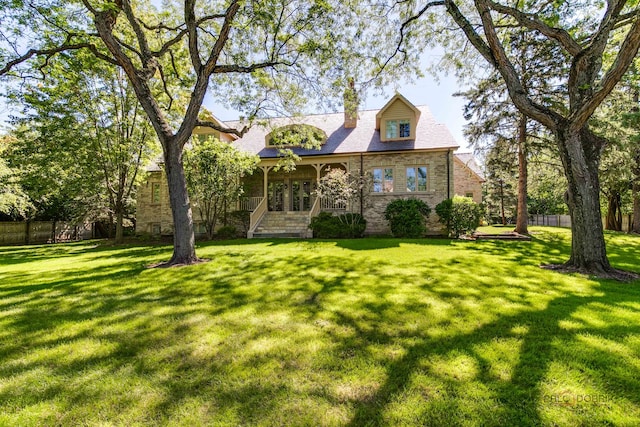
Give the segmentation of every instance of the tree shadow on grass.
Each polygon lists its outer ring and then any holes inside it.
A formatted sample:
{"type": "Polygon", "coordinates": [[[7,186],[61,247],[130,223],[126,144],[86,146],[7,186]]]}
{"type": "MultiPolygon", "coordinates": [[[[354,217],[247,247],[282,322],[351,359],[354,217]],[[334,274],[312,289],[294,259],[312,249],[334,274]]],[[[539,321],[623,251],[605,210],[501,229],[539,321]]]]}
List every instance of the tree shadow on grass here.
{"type": "MultiPolygon", "coordinates": [[[[397,264],[356,252],[347,257],[308,250],[314,242],[284,246],[269,258],[262,257],[262,241],[253,250],[214,245],[203,248],[212,263],[169,271],[145,271],[142,261],[123,253],[123,257],[91,271],[71,270],[72,277],[47,279],[20,293],[19,310],[3,320],[2,327],[14,334],[14,341],[2,346],[0,375],[6,379],[35,376],[44,373],[55,376],[28,394],[23,384],[10,382],[0,394],[0,399],[16,408],[58,402],[58,415],[47,423],[86,424],[99,421],[93,408],[102,408],[113,423],[186,424],[219,420],[237,424],[313,424],[321,420],[329,424],[371,425],[416,424],[538,425],[547,423],[539,405],[546,399],[546,380],[553,362],[567,363],[561,345],[578,345],[576,333],[603,335],[619,344],[623,337],[640,335],[638,324],[594,323],[575,315],[586,307],[601,304],[604,315],[621,307],[637,311],[638,291],[607,282],[583,284],[572,291],[573,283],[558,275],[558,283],[540,283],[554,275],[536,269],[534,264],[495,261],[493,265],[475,266],[476,259],[462,250],[456,264],[438,260],[439,252],[432,253],[435,270],[423,256],[425,265],[397,264]],[[474,393],[465,389],[465,382],[434,367],[435,360],[468,359],[477,367],[471,376],[478,386],[488,390],[476,407],[468,408],[474,393]],[[517,356],[507,378],[498,378],[484,349],[496,347],[504,340],[518,341],[517,356]],[[412,399],[424,408],[404,418],[392,412],[412,399]],[[417,376],[436,384],[421,391],[414,390],[417,376]],[[567,329],[562,322],[579,323],[579,329],[567,329]]],[[[636,405],[640,404],[634,364],[625,361],[616,366],[633,372],[627,377],[618,369],[591,375],[598,388],[636,405]]],[[[593,347],[576,369],[596,364],[605,350],[593,347]]],[[[21,287],[14,286],[7,290],[14,297],[21,287]]]]}
{"type": "MultiPolygon", "coordinates": [[[[481,357],[477,353],[477,346],[490,343],[496,340],[512,338],[521,339],[519,359],[508,381],[500,382],[490,373],[486,363],[480,363],[479,380],[493,389],[496,401],[492,406],[498,411],[490,414],[480,414],[475,423],[482,425],[540,425],[549,422],[540,417],[539,411],[541,403],[547,402],[552,405],[554,396],[545,395],[541,387],[550,364],[554,361],[557,352],[553,343],[557,340],[568,341],[574,334],[560,327],[559,322],[570,317],[577,309],[588,304],[605,301],[609,304],[622,303],[633,299],[602,296],[590,297],[570,295],[552,300],[545,310],[521,313],[511,316],[504,316],[471,332],[441,339],[424,339],[407,348],[404,356],[388,367],[385,381],[372,398],[365,402],[357,402],[355,413],[349,425],[353,426],[370,425],[387,425],[389,421],[386,412],[388,408],[411,382],[411,377],[420,371],[424,372],[423,362],[434,357],[447,355],[453,352],[460,352],[471,355],[481,361],[481,357]],[[526,326],[527,332],[522,336],[513,330],[526,326]],[[482,415],[489,416],[483,420],[482,415]]],[[[624,392],[611,383],[608,388],[615,391],[618,397],[627,399],[635,404],[640,403],[637,391],[639,387],[637,380],[623,388],[624,392]]],[[[360,335],[375,342],[384,342],[385,337],[375,332],[360,331],[360,335]]],[[[464,422],[464,415],[449,413],[448,425],[456,425],[464,422]]],[[[640,326],[629,325],[618,332],[628,334],[640,334],[640,326]]],[[[420,422],[431,426],[435,421],[432,413],[420,422]]],[[[342,321],[357,327],[353,319],[342,317],[342,321]]],[[[584,332],[604,333],[606,329],[595,328],[584,332]]],[[[430,402],[426,399],[424,405],[429,406],[430,402]]],[[[608,422],[604,419],[598,422],[608,422]]]]}

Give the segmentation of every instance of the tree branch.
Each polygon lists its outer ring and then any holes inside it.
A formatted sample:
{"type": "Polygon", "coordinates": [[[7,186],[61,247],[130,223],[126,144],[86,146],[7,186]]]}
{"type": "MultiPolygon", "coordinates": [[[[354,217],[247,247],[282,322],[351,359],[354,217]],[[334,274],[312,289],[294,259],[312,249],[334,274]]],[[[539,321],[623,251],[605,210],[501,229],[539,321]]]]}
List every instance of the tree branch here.
{"type": "Polygon", "coordinates": [[[586,122],[596,109],[612,91],[634,60],[640,48],[640,8],[636,12],[636,19],[624,40],[613,64],[599,83],[598,87],[591,97],[577,110],[569,117],[575,128],[579,128],[586,122]]]}
{"type": "Polygon", "coordinates": [[[196,126],[205,127],[213,129],[220,132],[235,135],[239,137],[244,136],[249,129],[249,126],[245,125],[240,131],[234,128],[230,128],[219,125],[212,121],[202,120],[196,120],[196,126]]]}
{"type": "Polygon", "coordinates": [[[118,65],[118,62],[113,58],[100,52],[96,46],[90,43],[81,43],[71,44],[65,41],[61,46],[45,49],[31,49],[21,56],[7,63],[0,71],[0,76],[7,74],[16,66],[25,62],[35,56],[45,56],[49,58],[54,55],[62,52],[87,48],[96,56],[114,65],[118,65]]]}
{"type": "Polygon", "coordinates": [[[519,110],[543,124],[552,130],[557,128],[557,121],[563,117],[532,101],[528,96],[513,65],[507,56],[496,32],[489,5],[490,0],[475,0],[475,4],[480,16],[484,30],[486,42],[477,33],[452,0],[447,0],[447,8],[450,14],[466,34],[468,39],[489,62],[498,70],[505,82],[511,99],[519,110]]]}
{"type": "Polygon", "coordinates": [[[538,31],[548,37],[557,41],[570,55],[574,56],[580,52],[581,48],[580,44],[575,41],[568,32],[563,29],[551,27],[541,21],[534,15],[525,13],[515,8],[502,5],[491,0],[487,2],[490,8],[498,12],[512,17],[521,25],[527,28],[538,31]]]}
{"type": "Polygon", "coordinates": [[[213,73],[217,74],[228,73],[250,73],[256,70],[266,68],[273,67],[277,65],[285,65],[289,66],[294,65],[283,61],[282,61],[278,61],[274,62],[266,62],[254,64],[247,66],[234,65],[230,64],[216,65],[213,69],[213,73]]]}
{"type": "Polygon", "coordinates": [[[202,61],[200,57],[198,42],[197,26],[195,16],[195,0],[186,0],[184,13],[185,17],[186,30],[188,35],[188,48],[192,64],[193,67],[196,73],[199,73],[202,67],[202,61]]]}

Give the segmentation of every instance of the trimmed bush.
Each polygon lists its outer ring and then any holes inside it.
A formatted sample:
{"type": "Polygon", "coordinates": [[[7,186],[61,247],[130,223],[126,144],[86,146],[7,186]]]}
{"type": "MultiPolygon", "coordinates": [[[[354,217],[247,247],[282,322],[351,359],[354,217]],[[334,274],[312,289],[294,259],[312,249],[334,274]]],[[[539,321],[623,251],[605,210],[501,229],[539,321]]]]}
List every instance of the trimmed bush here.
{"type": "Polygon", "coordinates": [[[426,231],[426,220],[432,210],[429,207],[424,201],[413,198],[408,199],[398,199],[393,201],[388,204],[385,210],[385,218],[389,223],[393,237],[397,237],[418,238],[423,236],[426,231]]]}
{"type": "Polygon", "coordinates": [[[317,216],[311,219],[309,228],[313,230],[314,237],[331,239],[336,238],[359,238],[364,236],[364,232],[366,228],[366,221],[360,214],[354,213],[348,213],[337,216],[333,216],[330,212],[322,212],[317,216]]]}
{"type": "Polygon", "coordinates": [[[447,199],[437,205],[435,209],[439,217],[439,221],[446,226],[448,236],[456,238],[464,234],[468,234],[476,230],[480,224],[483,213],[482,207],[476,203],[470,198],[456,195],[453,199],[447,199]]]}

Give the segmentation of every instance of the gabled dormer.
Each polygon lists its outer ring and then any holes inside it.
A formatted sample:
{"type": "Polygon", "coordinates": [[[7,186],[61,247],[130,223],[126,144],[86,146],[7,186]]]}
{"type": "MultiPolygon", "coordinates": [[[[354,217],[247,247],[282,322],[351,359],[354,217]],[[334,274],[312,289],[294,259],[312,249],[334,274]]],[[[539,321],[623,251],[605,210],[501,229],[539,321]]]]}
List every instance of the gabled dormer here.
{"type": "Polygon", "coordinates": [[[421,113],[415,106],[398,92],[376,115],[376,130],[380,130],[380,138],[382,142],[394,141],[413,140],[415,139],[417,124],[421,113]]]}

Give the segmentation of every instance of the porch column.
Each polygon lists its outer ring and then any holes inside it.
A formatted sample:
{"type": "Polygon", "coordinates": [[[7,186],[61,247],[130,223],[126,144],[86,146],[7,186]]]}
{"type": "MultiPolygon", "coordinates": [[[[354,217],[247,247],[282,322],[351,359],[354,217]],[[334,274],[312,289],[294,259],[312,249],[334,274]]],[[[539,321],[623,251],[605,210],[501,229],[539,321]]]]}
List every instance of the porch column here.
{"type": "Polygon", "coordinates": [[[263,173],[263,197],[266,198],[268,194],[268,172],[273,168],[269,166],[261,166],[260,168],[262,169],[263,173]]]}
{"type": "Polygon", "coordinates": [[[312,165],[316,171],[316,181],[317,183],[320,179],[321,175],[321,171],[324,166],[326,166],[326,164],[312,164],[312,165]]]}

